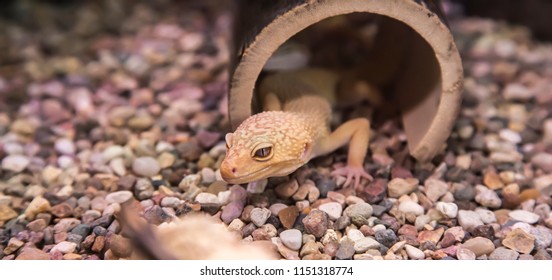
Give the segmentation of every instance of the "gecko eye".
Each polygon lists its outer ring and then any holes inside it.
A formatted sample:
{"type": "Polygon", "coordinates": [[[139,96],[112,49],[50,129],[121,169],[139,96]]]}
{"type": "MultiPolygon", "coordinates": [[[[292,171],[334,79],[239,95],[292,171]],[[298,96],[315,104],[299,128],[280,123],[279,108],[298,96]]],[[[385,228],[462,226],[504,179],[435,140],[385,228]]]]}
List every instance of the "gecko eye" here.
{"type": "Polygon", "coordinates": [[[262,145],[263,146],[259,147],[255,150],[254,149],[253,157],[255,160],[260,161],[264,161],[269,160],[272,156],[273,155],[272,146],[268,146],[262,145]]]}

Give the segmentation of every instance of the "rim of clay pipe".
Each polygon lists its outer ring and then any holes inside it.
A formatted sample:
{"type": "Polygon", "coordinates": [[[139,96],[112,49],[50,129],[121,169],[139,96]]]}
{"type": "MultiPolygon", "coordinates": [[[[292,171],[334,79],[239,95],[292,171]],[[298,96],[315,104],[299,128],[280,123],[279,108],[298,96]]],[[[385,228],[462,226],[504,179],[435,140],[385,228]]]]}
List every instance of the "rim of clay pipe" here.
{"type": "MultiPolygon", "coordinates": [[[[446,25],[432,12],[421,4],[416,3],[411,0],[341,0],[337,1],[307,1],[280,15],[261,30],[255,39],[243,53],[232,78],[230,90],[229,111],[231,125],[234,129],[244,120],[251,115],[251,101],[256,81],[266,62],[277,49],[281,45],[294,35],[308,27],[325,19],[336,16],[359,12],[363,12],[382,15],[400,21],[411,28],[428,43],[434,53],[440,68],[441,88],[440,99],[437,110],[426,133],[420,137],[420,131],[411,131],[405,126],[410,152],[412,156],[421,161],[430,160],[441,149],[442,145],[449,136],[460,107],[463,78],[463,70],[460,56],[454,42],[453,37],[446,25]]],[[[409,117],[403,115],[403,122],[409,117]]]]}

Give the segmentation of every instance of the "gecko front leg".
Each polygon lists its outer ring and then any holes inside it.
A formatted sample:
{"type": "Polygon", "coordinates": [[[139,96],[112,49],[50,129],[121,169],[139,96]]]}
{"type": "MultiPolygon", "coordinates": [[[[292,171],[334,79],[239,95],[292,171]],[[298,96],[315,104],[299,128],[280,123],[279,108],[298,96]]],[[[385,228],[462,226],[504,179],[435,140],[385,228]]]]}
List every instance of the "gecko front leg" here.
{"type": "Polygon", "coordinates": [[[370,134],[370,122],[365,118],[358,118],[346,122],[340,126],[333,132],[329,135],[321,139],[315,146],[313,151],[315,155],[320,155],[330,153],[343,146],[349,143],[348,159],[347,166],[338,168],[331,173],[333,175],[337,175],[346,176],[346,181],[343,186],[348,187],[354,181],[353,187],[357,188],[360,184],[360,179],[364,178],[368,180],[373,180],[372,176],[367,173],[363,167],[364,160],[366,156],[370,134]]]}

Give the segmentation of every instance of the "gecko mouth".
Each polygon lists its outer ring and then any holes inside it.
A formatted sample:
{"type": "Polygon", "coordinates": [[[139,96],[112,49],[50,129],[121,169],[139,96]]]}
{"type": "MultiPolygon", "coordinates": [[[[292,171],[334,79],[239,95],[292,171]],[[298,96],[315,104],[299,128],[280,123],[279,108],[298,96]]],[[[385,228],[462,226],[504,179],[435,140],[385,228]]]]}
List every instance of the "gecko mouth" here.
{"type": "Polygon", "coordinates": [[[288,160],[279,163],[275,165],[270,165],[252,172],[248,174],[240,176],[234,177],[227,177],[223,176],[224,181],[231,184],[241,184],[268,178],[271,177],[285,176],[295,171],[300,165],[298,166],[295,164],[288,164],[295,160],[288,160]],[[273,172],[270,172],[272,168],[273,172]],[[291,168],[287,166],[292,166],[291,168]]]}
{"type": "Polygon", "coordinates": [[[224,180],[228,183],[233,184],[240,184],[252,182],[252,181],[264,179],[270,177],[270,175],[267,176],[257,177],[258,175],[263,173],[272,167],[273,166],[267,166],[265,167],[257,170],[245,175],[234,177],[228,177],[222,176],[224,180]]]}

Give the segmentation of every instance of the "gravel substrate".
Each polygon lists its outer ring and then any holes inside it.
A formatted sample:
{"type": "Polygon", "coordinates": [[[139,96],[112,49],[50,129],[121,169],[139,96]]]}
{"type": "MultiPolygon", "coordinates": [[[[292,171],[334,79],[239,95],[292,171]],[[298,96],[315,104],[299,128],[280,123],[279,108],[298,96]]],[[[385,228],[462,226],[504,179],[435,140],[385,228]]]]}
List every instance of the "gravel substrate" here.
{"type": "Polygon", "coordinates": [[[397,118],[376,125],[365,167],[376,179],[355,192],[341,190],[344,179],[329,176],[334,167],[345,162],[346,149],[315,160],[288,177],[244,185],[228,185],[220,180],[218,168],[225,152],[224,135],[228,130],[227,104],[229,13],[165,2],[125,6],[127,2],[91,1],[63,8],[44,4],[28,8],[35,18],[0,18],[0,199],[0,259],[124,259],[133,257],[133,247],[116,216],[125,201],[136,200],[133,204],[145,220],[156,227],[198,211],[214,216],[247,241],[269,240],[284,259],[552,259],[552,45],[534,41],[526,29],[480,19],[459,19],[451,23],[464,63],[466,75],[464,100],[460,116],[443,152],[430,163],[421,164],[408,157],[404,133],[397,118]]]}

